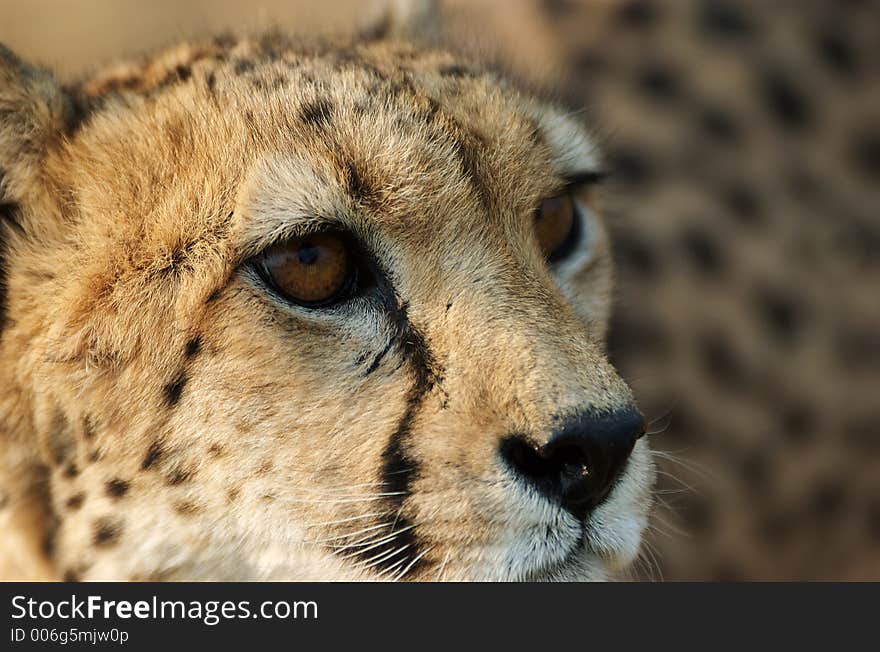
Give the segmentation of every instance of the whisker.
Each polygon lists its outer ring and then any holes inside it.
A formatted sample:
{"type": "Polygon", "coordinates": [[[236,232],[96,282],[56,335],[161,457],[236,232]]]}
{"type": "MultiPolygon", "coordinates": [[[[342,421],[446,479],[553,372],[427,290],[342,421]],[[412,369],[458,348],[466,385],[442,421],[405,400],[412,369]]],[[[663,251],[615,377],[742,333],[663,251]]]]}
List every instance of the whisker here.
{"type": "Polygon", "coordinates": [[[309,528],[329,526],[347,523],[352,521],[361,520],[383,516],[383,513],[369,513],[371,514],[360,515],[336,520],[320,522],[316,522],[302,525],[303,528],[309,528]]]}
{"type": "Polygon", "coordinates": [[[656,457],[674,463],[697,476],[703,479],[712,481],[717,479],[717,475],[707,467],[699,464],[691,460],[686,460],[679,456],[667,451],[653,450],[650,452],[656,457]]]}
{"type": "Polygon", "coordinates": [[[661,476],[667,477],[672,480],[680,484],[684,487],[689,491],[693,493],[697,493],[693,486],[690,485],[678,477],[673,474],[661,469],[656,469],[656,473],[661,476]]]}
{"type": "Polygon", "coordinates": [[[377,576],[383,577],[393,572],[398,567],[402,564],[406,563],[408,560],[406,556],[403,556],[397,561],[392,564],[385,569],[377,573],[377,576]]]}
{"type": "Polygon", "coordinates": [[[450,548],[447,552],[438,570],[436,581],[442,581],[443,573],[445,572],[446,566],[450,558],[452,550],[450,548]]]}
{"type": "Polygon", "coordinates": [[[339,498],[335,499],[285,498],[284,501],[288,503],[323,504],[340,504],[364,502],[368,502],[380,500],[386,497],[403,495],[407,492],[387,492],[368,496],[339,498]]]}
{"type": "Polygon", "coordinates": [[[429,548],[421,553],[412,560],[409,565],[404,568],[401,573],[394,577],[392,581],[396,582],[401,580],[412,568],[417,562],[427,554],[433,550],[433,548],[429,548]]]}
{"type": "MultiPolygon", "coordinates": [[[[381,544],[394,539],[397,534],[393,532],[389,534],[379,533],[368,535],[350,543],[343,545],[332,545],[327,547],[337,552],[358,548],[363,548],[366,546],[376,547],[372,544],[381,544]]],[[[362,551],[354,554],[361,554],[362,551]]],[[[367,551],[372,548],[366,548],[367,551]]]]}
{"type": "Polygon", "coordinates": [[[411,544],[407,544],[399,548],[395,549],[390,552],[385,552],[365,560],[363,564],[357,564],[361,569],[365,570],[382,563],[382,562],[392,558],[405,550],[411,546],[411,544]]]}
{"type": "Polygon", "coordinates": [[[347,539],[354,536],[375,530],[389,527],[389,524],[385,523],[380,523],[382,524],[372,526],[344,534],[312,540],[303,540],[302,543],[315,544],[319,544],[341,539],[347,539]]]}
{"type": "MultiPolygon", "coordinates": [[[[415,527],[415,525],[412,525],[397,531],[385,537],[374,542],[369,542],[373,544],[354,553],[343,556],[343,559],[347,559],[361,555],[366,552],[384,544],[392,540],[402,533],[415,527]]],[[[362,544],[353,547],[360,547],[364,544],[362,544]]]]}
{"type": "Polygon", "coordinates": [[[653,570],[656,570],[658,576],[660,581],[663,582],[663,575],[661,566],[660,566],[656,552],[653,547],[649,542],[645,541],[643,543],[643,549],[650,560],[650,566],[652,569],[650,574],[652,581],[656,581],[654,575],[653,570]]]}
{"type": "Polygon", "coordinates": [[[671,402],[671,403],[667,408],[663,410],[660,415],[652,419],[648,423],[648,427],[650,427],[662,420],[668,419],[672,414],[674,410],[677,406],[680,400],[676,399],[671,402]]]}

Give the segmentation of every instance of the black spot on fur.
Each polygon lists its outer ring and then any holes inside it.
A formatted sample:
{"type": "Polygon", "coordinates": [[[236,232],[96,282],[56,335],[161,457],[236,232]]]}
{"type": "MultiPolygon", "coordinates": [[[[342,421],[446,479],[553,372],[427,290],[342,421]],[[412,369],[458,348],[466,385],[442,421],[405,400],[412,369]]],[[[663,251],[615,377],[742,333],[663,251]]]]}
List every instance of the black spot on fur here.
{"type": "Polygon", "coordinates": [[[175,512],[183,516],[191,516],[201,511],[201,508],[193,502],[185,501],[175,502],[173,506],[175,512]]]}
{"type": "Polygon", "coordinates": [[[848,445],[867,454],[875,456],[880,452],[880,429],[877,428],[877,424],[880,420],[880,411],[875,408],[872,413],[858,414],[847,417],[841,427],[841,434],[848,445]]]}
{"type": "Polygon", "coordinates": [[[106,483],[106,491],[107,495],[114,499],[118,499],[124,496],[128,493],[130,486],[129,482],[118,478],[114,478],[106,483]]]}
{"type": "Polygon", "coordinates": [[[656,278],[661,271],[661,261],[655,249],[640,237],[631,233],[627,233],[615,238],[613,242],[614,257],[621,266],[643,278],[656,278]]]}
{"type": "Polygon", "coordinates": [[[332,119],[333,107],[327,100],[316,100],[304,104],[300,112],[300,121],[317,128],[323,128],[327,126],[332,119]]]}
{"type": "Polygon", "coordinates": [[[81,577],[76,571],[71,569],[65,570],[62,578],[64,582],[81,582],[81,577]]]}
{"type": "Polygon", "coordinates": [[[174,486],[182,484],[189,481],[194,477],[195,473],[194,470],[177,468],[172,470],[166,477],[167,484],[174,486]]]}
{"type": "Polygon", "coordinates": [[[595,77],[605,72],[609,67],[610,63],[606,54],[599,50],[591,48],[580,51],[572,57],[571,65],[575,70],[586,78],[595,77]]]}
{"type": "Polygon", "coordinates": [[[610,360],[616,364],[620,362],[622,356],[634,359],[641,357],[656,356],[662,356],[671,350],[672,341],[665,327],[657,320],[642,315],[636,311],[626,312],[619,310],[614,312],[609,328],[607,346],[610,360]]]}
{"type": "Polygon", "coordinates": [[[445,65],[439,69],[440,74],[443,76],[458,78],[469,76],[474,76],[474,72],[463,65],[457,64],[445,65]]]}
{"type": "Polygon", "coordinates": [[[78,473],[75,466],[69,461],[74,457],[76,450],[76,444],[69,421],[64,413],[57,409],[46,433],[46,442],[52,463],[57,466],[68,465],[63,474],[67,477],[72,477],[78,473]],[[74,474],[70,475],[72,467],[74,474]]]}
{"type": "Polygon", "coordinates": [[[866,325],[848,325],[840,328],[835,337],[835,347],[839,362],[845,369],[862,371],[880,371],[880,333],[870,326],[866,325]]]}
{"type": "Polygon", "coordinates": [[[617,19],[620,24],[627,27],[639,29],[645,29],[653,27],[657,22],[660,17],[660,13],[658,5],[654,0],[630,0],[619,7],[617,14],[617,19]]]}
{"type": "Polygon", "coordinates": [[[742,8],[737,3],[726,0],[703,0],[700,7],[698,22],[702,31],[711,38],[723,37],[732,38],[748,37],[753,31],[752,25],[742,8]]]}
{"type": "Polygon", "coordinates": [[[178,243],[171,252],[166,264],[158,270],[159,274],[175,278],[180,276],[185,272],[191,272],[193,268],[190,258],[191,250],[195,244],[193,241],[189,243],[178,243]]]}
{"type": "Polygon", "coordinates": [[[148,450],[141,464],[141,469],[146,470],[154,466],[157,461],[161,458],[164,452],[159,442],[154,442],[148,450]]]}
{"type": "Polygon", "coordinates": [[[214,71],[211,71],[207,76],[205,81],[208,92],[213,101],[217,104],[216,85],[216,75],[214,71]]]}
{"type": "Polygon", "coordinates": [[[681,90],[679,80],[681,75],[667,66],[657,62],[647,63],[637,76],[637,82],[641,91],[651,99],[661,101],[668,101],[673,100],[680,96],[681,90]]]}
{"type": "Polygon", "coordinates": [[[880,181],[880,132],[874,133],[863,132],[855,134],[852,140],[852,145],[850,149],[850,156],[856,171],[862,174],[867,179],[874,181],[880,181]]]}
{"type": "Polygon", "coordinates": [[[95,522],[93,529],[93,544],[97,547],[109,547],[117,543],[122,533],[122,524],[117,520],[106,518],[102,518],[95,522]]]}
{"type": "Polygon", "coordinates": [[[741,461],[740,470],[740,474],[747,488],[752,491],[761,492],[767,490],[771,478],[772,460],[766,446],[758,446],[747,453],[741,461]]]}
{"type": "Polygon", "coordinates": [[[78,476],[80,471],[77,466],[73,463],[69,463],[64,469],[62,473],[63,476],[69,479],[74,478],[78,476]]]}
{"type": "Polygon", "coordinates": [[[169,383],[164,386],[163,391],[166,404],[170,407],[175,407],[178,403],[181,397],[184,388],[188,380],[187,376],[185,371],[180,371],[176,377],[169,383]]]}
{"type": "Polygon", "coordinates": [[[609,170],[612,179],[624,184],[638,186],[643,186],[652,182],[656,175],[654,166],[647,153],[635,147],[621,146],[610,150],[608,157],[609,170]]]}
{"type": "Polygon", "coordinates": [[[858,69],[858,59],[848,34],[841,30],[827,27],[817,37],[816,44],[817,50],[822,60],[834,71],[843,76],[853,75],[858,69]]]}
{"type": "Polygon", "coordinates": [[[201,339],[198,335],[188,341],[185,347],[184,356],[188,359],[195,357],[201,350],[201,339]]]}
{"type": "Polygon", "coordinates": [[[234,62],[233,67],[234,72],[238,75],[246,74],[251,71],[254,67],[254,63],[247,59],[239,59],[234,62]]]}
{"type": "Polygon", "coordinates": [[[541,4],[543,9],[548,13],[554,17],[561,18],[570,15],[576,8],[577,4],[572,0],[543,0],[541,4]]]}
{"type": "Polygon", "coordinates": [[[709,499],[703,497],[695,493],[691,493],[686,496],[682,496],[682,500],[679,504],[678,513],[688,533],[698,536],[705,536],[713,530],[716,523],[716,516],[712,509],[709,499]]]}
{"type": "Polygon", "coordinates": [[[742,135],[741,128],[736,119],[729,111],[718,106],[708,105],[703,107],[698,111],[697,120],[704,133],[717,142],[727,144],[733,144],[739,141],[742,135]]]}
{"type": "Polygon", "coordinates": [[[846,487],[838,480],[826,480],[816,484],[808,499],[808,509],[813,515],[822,520],[828,520],[841,515],[846,506],[847,500],[846,487]]]}
{"type": "Polygon", "coordinates": [[[57,517],[53,516],[49,525],[45,529],[41,538],[41,547],[42,551],[46,557],[53,558],[56,547],[56,538],[58,526],[57,517]]]}
{"type": "Polygon", "coordinates": [[[733,182],[722,190],[722,201],[740,223],[750,225],[757,225],[763,221],[762,206],[759,196],[750,186],[742,182],[733,182]]]}
{"type": "Polygon", "coordinates": [[[689,226],[683,233],[681,239],[682,248],[686,256],[686,260],[700,273],[715,275],[719,273],[723,266],[722,261],[722,252],[721,248],[709,231],[697,226],[689,226]]]}
{"type": "Polygon", "coordinates": [[[66,507],[72,511],[76,511],[81,507],[85,500],[85,493],[79,492],[69,497],[65,503],[66,507]]]}
{"type": "Polygon", "coordinates": [[[181,64],[176,67],[175,72],[177,77],[180,81],[184,81],[188,80],[191,76],[192,72],[190,67],[186,65],[181,64]]]}
{"type": "Polygon", "coordinates": [[[375,198],[375,192],[371,185],[352,162],[346,163],[346,182],[349,194],[356,201],[369,203],[375,198]]]}
{"type": "Polygon", "coordinates": [[[84,439],[89,440],[93,440],[95,433],[95,425],[94,420],[91,416],[87,415],[82,419],[82,432],[84,439]]]}
{"type": "Polygon", "coordinates": [[[783,407],[779,412],[781,430],[788,440],[794,443],[801,444],[806,442],[812,438],[815,433],[815,426],[816,416],[810,407],[806,405],[796,403],[783,407]]]}
{"type": "Polygon", "coordinates": [[[209,304],[215,301],[220,297],[223,288],[216,288],[209,294],[205,301],[205,304],[209,304]]]}
{"type": "Polygon", "coordinates": [[[756,304],[761,321],[767,332],[779,342],[791,342],[800,332],[807,316],[805,306],[788,292],[783,292],[769,288],[762,288],[756,294],[756,304]]]}
{"type": "Polygon", "coordinates": [[[728,338],[725,338],[720,332],[710,332],[703,335],[699,341],[703,367],[707,375],[720,385],[728,389],[740,390],[747,386],[748,380],[747,374],[737,353],[733,348],[728,338]]]}
{"type": "Polygon", "coordinates": [[[793,129],[803,128],[811,122],[812,112],[807,96],[793,79],[779,71],[769,71],[763,75],[760,84],[760,90],[766,107],[771,116],[777,120],[782,126],[793,129]]]}

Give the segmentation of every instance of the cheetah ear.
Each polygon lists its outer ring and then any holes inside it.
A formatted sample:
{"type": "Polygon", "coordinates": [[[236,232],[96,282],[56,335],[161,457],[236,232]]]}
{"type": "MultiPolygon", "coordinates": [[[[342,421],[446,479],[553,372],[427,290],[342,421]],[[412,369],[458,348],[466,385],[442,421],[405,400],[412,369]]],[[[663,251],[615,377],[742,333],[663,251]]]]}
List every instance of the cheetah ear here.
{"type": "Polygon", "coordinates": [[[359,31],[362,37],[369,40],[386,38],[410,40],[429,45],[439,39],[441,31],[441,13],[438,0],[382,0],[375,4],[374,17],[359,31]]]}
{"type": "Polygon", "coordinates": [[[24,202],[39,188],[39,168],[46,150],[71,122],[74,114],[73,105],[53,76],[47,71],[27,65],[0,43],[0,206],[24,202]]]}

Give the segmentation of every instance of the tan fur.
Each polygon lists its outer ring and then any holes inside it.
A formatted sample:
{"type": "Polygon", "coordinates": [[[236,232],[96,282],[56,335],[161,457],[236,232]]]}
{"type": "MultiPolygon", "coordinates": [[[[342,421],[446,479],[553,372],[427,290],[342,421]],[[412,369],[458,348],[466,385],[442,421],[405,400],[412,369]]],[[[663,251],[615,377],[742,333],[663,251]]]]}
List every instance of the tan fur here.
{"type": "Polygon", "coordinates": [[[5,577],[47,576],[88,579],[371,579],[403,577],[407,579],[602,579],[635,557],[647,514],[653,473],[645,440],[640,441],[617,488],[590,516],[584,549],[574,550],[572,518],[512,478],[497,453],[500,437],[515,431],[545,442],[555,415],[578,409],[610,410],[631,401],[630,392],[603,355],[611,276],[607,238],[596,221],[590,251],[552,272],[542,258],[531,230],[536,203],[560,190],[562,176],[598,166],[586,132],[561,110],[521,94],[495,75],[447,54],[384,41],[357,46],[298,45],[276,35],[257,41],[186,44],[140,63],[119,65],[63,93],[49,77],[2,55],[0,163],[6,173],[2,201],[12,206],[20,228],[5,227],[8,319],[0,341],[0,486],[10,494],[7,510],[29,523],[3,528],[0,571],[5,577]],[[246,261],[279,237],[329,218],[342,223],[370,246],[395,284],[394,319],[365,305],[319,314],[292,308],[266,295],[246,261]],[[417,469],[397,510],[381,474],[395,435],[401,457],[417,469]],[[416,363],[405,354],[418,343],[395,340],[396,320],[404,319],[425,345],[416,363]],[[392,548],[402,522],[418,540],[418,551],[392,548]],[[365,540],[398,564],[371,561],[365,540]],[[19,559],[28,540],[30,571],[19,559]]]}

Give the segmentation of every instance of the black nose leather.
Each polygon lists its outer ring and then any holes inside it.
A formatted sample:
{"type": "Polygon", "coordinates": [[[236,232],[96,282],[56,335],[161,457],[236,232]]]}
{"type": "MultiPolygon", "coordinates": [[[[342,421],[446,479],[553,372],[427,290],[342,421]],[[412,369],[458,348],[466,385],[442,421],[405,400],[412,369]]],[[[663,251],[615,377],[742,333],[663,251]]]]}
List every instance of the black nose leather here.
{"type": "Polygon", "coordinates": [[[591,412],[566,420],[543,446],[537,447],[522,435],[507,436],[501,443],[501,454],[510,467],[543,493],[560,504],[581,520],[606,498],[623,469],[637,440],[645,434],[645,420],[634,406],[611,412],[591,412]]]}

